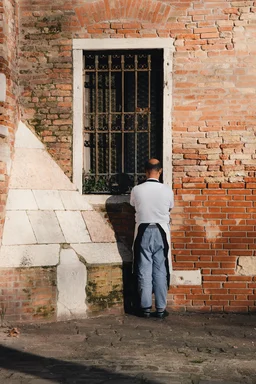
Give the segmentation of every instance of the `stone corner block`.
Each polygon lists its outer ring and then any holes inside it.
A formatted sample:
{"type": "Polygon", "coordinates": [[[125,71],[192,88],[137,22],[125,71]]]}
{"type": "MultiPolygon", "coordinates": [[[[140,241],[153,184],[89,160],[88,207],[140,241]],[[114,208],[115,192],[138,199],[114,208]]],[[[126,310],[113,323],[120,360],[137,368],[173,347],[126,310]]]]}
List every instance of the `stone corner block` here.
{"type": "Polygon", "coordinates": [[[110,243],[116,242],[116,239],[114,231],[101,215],[101,214],[95,211],[83,211],[82,214],[88,230],[91,238],[92,242],[99,243],[103,242],[110,243]]]}

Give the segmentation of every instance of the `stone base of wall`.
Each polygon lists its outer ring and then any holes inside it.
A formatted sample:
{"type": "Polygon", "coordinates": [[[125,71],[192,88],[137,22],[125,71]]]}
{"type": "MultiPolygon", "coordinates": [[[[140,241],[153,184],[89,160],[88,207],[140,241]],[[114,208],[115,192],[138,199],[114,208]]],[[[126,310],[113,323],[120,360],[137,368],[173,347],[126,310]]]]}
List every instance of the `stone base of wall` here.
{"type": "MultiPolygon", "coordinates": [[[[57,321],[58,290],[57,283],[57,266],[52,267],[0,268],[0,319],[3,323],[13,321],[32,322],[57,321]]],[[[86,269],[87,279],[84,317],[126,313],[135,314],[139,306],[136,283],[132,274],[132,262],[101,264],[87,264],[86,269]]],[[[201,288],[194,285],[178,286],[172,285],[168,293],[168,307],[170,311],[187,312],[224,312],[251,313],[256,311],[253,291],[256,283],[254,277],[244,276],[238,276],[230,279],[224,284],[230,291],[230,300],[227,304],[219,296],[214,304],[210,298],[208,304],[204,302],[204,297],[199,296],[201,288]],[[232,301],[234,294],[238,295],[239,301],[232,301]]]]}
{"type": "MultiPolygon", "coordinates": [[[[57,321],[57,306],[58,298],[57,275],[57,267],[27,267],[23,268],[0,268],[0,322],[4,323],[13,321],[30,322],[57,321]]],[[[87,309],[84,314],[84,317],[112,314],[120,314],[124,312],[123,277],[123,271],[124,267],[120,263],[109,265],[89,265],[87,269],[87,283],[86,287],[87,299],[86,303],[87,309]]],[[[129,269],[131,269],[131,264],[127,263],[129,269]]]]}

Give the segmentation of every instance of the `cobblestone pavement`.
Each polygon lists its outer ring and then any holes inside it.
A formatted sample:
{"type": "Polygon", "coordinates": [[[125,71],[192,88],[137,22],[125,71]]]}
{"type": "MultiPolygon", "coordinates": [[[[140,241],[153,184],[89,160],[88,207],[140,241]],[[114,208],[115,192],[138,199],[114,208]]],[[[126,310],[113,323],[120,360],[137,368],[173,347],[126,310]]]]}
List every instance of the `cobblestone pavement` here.
{"type": "Polygon", "coordinates": [[[164,320],[152,319],[144,319],[131,316],[115,316],[92,318],[86,320],[36,325],[23,325],[18,328],[20,332],[19,338],[7,337],[6,328],[0,329],[0,384],[49,384],[53,383],[74,384],[137,384],[141,383],[156,384],[233,384],[237,383],[256,384],[256,315],[236,315],[172,314],[164,320]]]}

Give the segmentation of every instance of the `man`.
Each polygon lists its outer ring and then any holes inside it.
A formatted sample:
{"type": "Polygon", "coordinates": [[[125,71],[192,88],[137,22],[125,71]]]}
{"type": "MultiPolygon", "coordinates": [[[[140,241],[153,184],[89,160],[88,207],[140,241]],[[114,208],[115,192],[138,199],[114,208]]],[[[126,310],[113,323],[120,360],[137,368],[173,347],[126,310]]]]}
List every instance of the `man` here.
{"type": "Polygon", "coordinates": [[[150,159],[145,163],[146,182],[136,186],[131,190],[130,204],[135,207],[136,212],[135,217],[136,224],[135,228],[134,255],[134,271],[137,276],[141,311],[142,316],[148,318],[152,315],[160,319],[169,315],[166,309],[167,295],[170,279],[169,267],[171,267],[171,261],[168,257],[169,253],[170,235],[170,211],[174,205],[174,198],[172,188],[159,182],[162,169],[160,162],[156,159],[150,159]],[[155,296],[155,302],[156,312],[151,315],[152,301],[152,291],[155,296]]]}

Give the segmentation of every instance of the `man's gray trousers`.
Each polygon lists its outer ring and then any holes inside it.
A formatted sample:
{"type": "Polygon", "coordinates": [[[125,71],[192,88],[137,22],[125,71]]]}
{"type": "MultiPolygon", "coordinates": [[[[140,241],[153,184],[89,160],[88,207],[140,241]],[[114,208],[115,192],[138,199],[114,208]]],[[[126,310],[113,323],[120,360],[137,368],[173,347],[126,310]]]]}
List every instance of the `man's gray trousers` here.
{"type": "Polygon", "coordinates": [[[141,308],[147,309],[152,307],[152,292],[155,296],[155,303],[156,309],[160,311],[166,309],[167,285],[167,281],[166,258],[164,252],[164,245],[162,236],[157,225],[149,225],[145,230],[142,237],[140,245],[140,251],[138,257],[138,286],[141,299],[141,308]]]}

